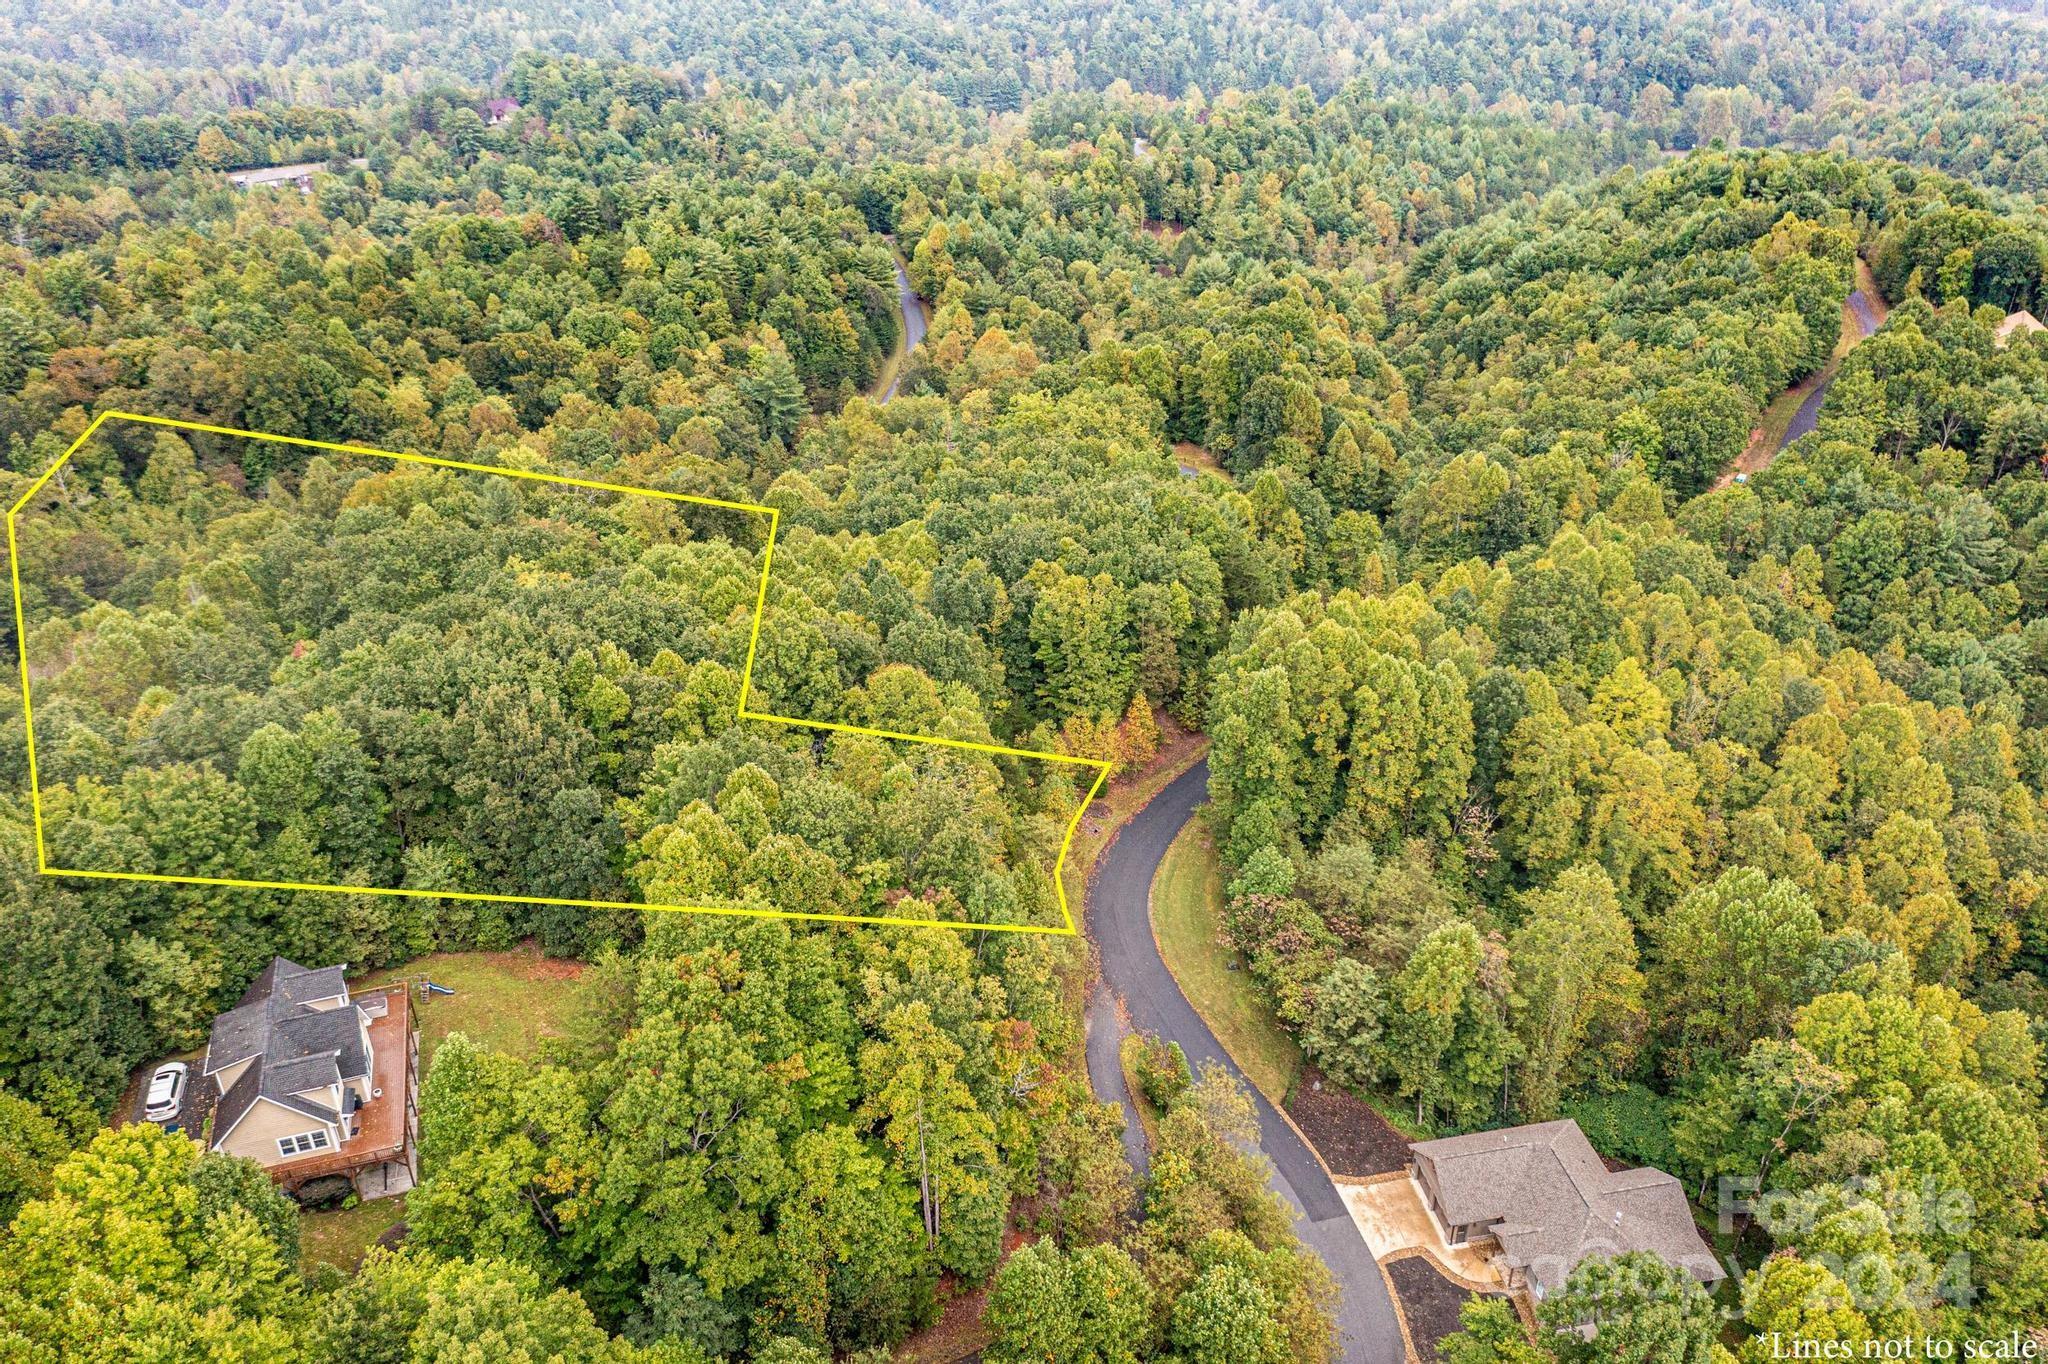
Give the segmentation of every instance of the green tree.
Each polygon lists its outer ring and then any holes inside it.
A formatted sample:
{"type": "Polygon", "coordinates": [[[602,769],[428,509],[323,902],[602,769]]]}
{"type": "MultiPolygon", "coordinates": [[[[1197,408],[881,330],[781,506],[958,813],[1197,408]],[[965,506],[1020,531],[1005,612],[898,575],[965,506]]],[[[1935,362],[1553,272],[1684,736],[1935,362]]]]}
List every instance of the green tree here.
{"type": "Polygon", "coordinates": [[[1122,590],[1106,573],[1088,577],[1068,573],[1057,564],[1041,563],[1034,566],[1028,578],[1037,591],[1030,619],[1030,637],[1042,681],[1039,696],[1047,714],[1055,717],[1116,715],[1124,709],[1133,693],[1134,663],[1122,590]]]}
{"type": "Polygon", "coordinates": [[[1385,1025],[1386,997],[1379,976],[1371,967],[1351,957],[1339,957],[1316,987],[1314,1008],[1302,1033],[1303,1048],[1319,1068],[1337,1083],[1362,1090],[1376,1080],[1380,1071],[1380,1044],[1385,1025]]]}
{"type": "Polygon", "coordinates": [[[1721,1318],[1710,1296],[1689,1273],[1671,1265],[1652,1252],[1631,1252],[1612,1257],[1592,1256],[1575,1267],[1562,1290],[1546,1299],[1539,1309],[1540,1320],[1553,1331],[1566,1332],[1585,1321],[1596,1324],[1591,1339],[1580,1340],[1575,1334],[1561,1335],[1560,1358],[1570,1364],[1613,1364],[1652,1359],[1679,1364],[1715,1364],[1726,1357],[1718,1342],[1721,1318]]]}
{"type": "Polygon", "coordinates": [[[811,1339],[826,1340],[843,1349],[890,1343],[927,1322],[935,1310],[936,1271],[925,1247],[912,1189],[885,1169],[884,1160],[847,1126],[835,1125],[797,1137],[789,1160],[796,1185],[778,1207],[776,1231],[777,1281],[774,1298],[790,1323],[811,1339]]]}
{"type": "Polygon", "coordinates": [[[69,1149],[59,1128],[33,1103],[0,1087],[0,1227],[5,1227],[23,1203],[49,1193],[51,1170],[69,1149]]]}
{"type": "Polygon", "coordinates": [[[1188,1364],[1281,1364],[1290,1358],[1286,1336],[1277,1319],[1278,1306],[1262,1283],[1236,1264],[1225,1262],[1206,1270],[1174,1300],[1168,1335],[1171,1343],[1188,1364]]]}
{"type": "Polygon", "coordinates": [[[1557,1357],[1547,1339],[1532,1343],[1510,1304],[1500,1297],[1469,1297],[1460,1310],[1461,1329],[1437,1341],[1437,1353],[1444,1364],[1554,1364],[1557,1357]]]}
{"type": "Polygon", "coordinates": [[[447,1364],[470,1359],[504,1360],[524,1364],[636,1364],[679,1357],[663,1351],[642,1351],[605,1334],[582,1299],[569,1289],[547,1289],[529,1269],[498,1260],[444,1261],[412,1251],[396,1253],[374,1249],[357,1275],[324,1300],[312,1330],[308,1358],[352,1358],[371,1364],[447,1364]]]}
{"type": "Polygon", "coordinates": [[[1047,1359],[1071,1360],[1076,1364],[1134,1364],[1147,1355],[1146,1342],[1151,1333],[1152,1289],[1128,1253],[1110,1244],[1088,1247],[1069,1253],[1041,1241],[1014,1252],[994,1279],[986,1319],[996,1335],[987,1352],[989,1359],[1014,1364],[1047,1359]]]}
{"type": "Polygon", "coordinates": [[[65,1158],[51,1171],[49,1195],[24,1203],[15,1216],[0,1273],[0,1348],[24,1357],[111,1361],[132,1358],[138,1350],[157,1357],[299,1359],[302,1308],[292,1258],[278,1246],[280,1222],[296,1240],[295,1217],[263,1174],[251,1166],[251,1178],[214,1171],[227,1157],[203,1156],[194,1142],[148,1123],[103,1132],[88,1147],[65,1158]]]}
{"type": "Polygon", "coordinates": [[[1504,1044],[1490,1058],[1482,1054],[1486,1039],[1473,1036],[1467,1025],[1475,1011],[1483,946],[1477,931],[1470,924],[1456,923],[1439,928],[1423,940],[1400,973],[1391,981],[1381,1054],[1400,1094],[1414,1099],[1418,1124],[1434,1111],[1469,1106],[1475,1091],[1489,1088],[1485,1067],[1504,1064],[1504,1044]]]}
{"type": "Polygon", "coordinates": [[[1642,975],[1636,969],[1635,931],[1621,910],[1611,879],[1597,866],[1568,869],[1547,891],[1532,892],[1524,899],[1524,919],[1508,940],[1515,985],[1510,1010],[1522,1060],[1514,1071],[1517,1106],[1526,1117],[1542,1121],[1554,1116],[1563,1097],[1596,1078],[1611,1081],[1626,1073],[1645,1022],[1642,975]]]}
{"type": "Polygon", "coordinates": [[[949,1269],[978,1278],[999,1259],[1003,1205],[992,1124],[958,1074],[964,1051],[934,1023],[930,1005],[920,1000],[893,1007],[881,1021],[880,1035],[862,1046],[859,1065],[869,1094],[862,1110],[889,1149],[894,1166],[915,1184],[927,1248],[949,1269]]]}
{"type": "Polygon", "coordinates": [[[1756,868],[1738,867],[1690,893],[1653,926],[1654,962],[1650,975],[1650,997],[1658,1001],[1670,1068],[1682,1071],[1713,1057],[1733,1058],[1757,1038],[1784,1036],[1794,1009],[1814,992],[1824,938],[1820,919],[1809,897],[1789,880],[1771,878],[1756,868]]]}
{"type": "Polygon", "coordinates": [[[1735,387],[1710,378],[1662,389],[1646,407],[1662,435],[1661,451],[1654,471],[1662,483],[1684,498],[1704,490],[1727,464],[1741,453],[1756,413],[1752,399],[1735,387]]]}
{"type": "Polygon", "coordinates": [[[590,1191],[598,1158],[580,1083],[563,1068],[531,1063],[480,1048],[462,1033],[452,1033],[438,1046],[421,1092],[420,1154],[426,1178],[407,1198],[408,1239],[446,1257],[495,1258],[524,1266],[549,1283],[559,1275],[563,1257],[555,1250],[590,1191]]]}

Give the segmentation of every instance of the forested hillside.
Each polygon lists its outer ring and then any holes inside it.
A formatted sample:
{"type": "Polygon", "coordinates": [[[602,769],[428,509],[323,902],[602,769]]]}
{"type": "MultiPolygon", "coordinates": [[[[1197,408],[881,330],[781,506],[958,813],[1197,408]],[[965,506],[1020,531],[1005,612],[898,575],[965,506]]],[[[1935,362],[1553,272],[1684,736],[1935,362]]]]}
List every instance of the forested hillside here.
{"type": "Polygon", "coordinates": [[[1315,1060],[1340,1079],[1405,1100],[1415,1123],[1453,1128],[1574,1113],[1620,1135],[1630,1156],[1678,1167],[1709,1197],[1719,1176],[1761,1179],[1796,1196],[1769,1229],[1812,1260],[1770,1259],[1743,1299],[1752,1329],[1793,1331],[1823,1257],[1893,1285],[1829,1328],[1845,1337],[2008,1330],[2039,1320],[2042,985],[2048,938],[2040,897],[2043,661],[2038,574],[2045,356],[2039,341],[1995,345],[1991,324],[2040,290],[2041,229],[1974,209],[1970,193],[1938,180],[1826,158],[1701,157],[1442,237],[1417,253],[1386,331],[1388,362],[1413,380],[1404,487],[1385,499],[1383,565],[1361,591],[1317,589],[1239,619],[1208,698],[1216,799],[1233,865],[1231,933],[1315,1060]],[[1761,396],[1822,360],[1858,244],[1906,303],[1847,362],[1820,429],[1748,484],[1693,497],[1742,448],[1761,396]],[[1928,1223],[1896,1199],[1930,1187],[1961,1194],[1971,1215],[1928,1223]],[[1973,1313],[1910,1283],[1980,1275],[1973,1313]],[[1877,1238],[1849,1256],[1836,1239],[1852,1217],[1877,1238]]]}
{"type": "Polygon", "coordinates": [[[1142,0],[1105,4],[764,4],[751,0],[682,5],[669,0],[444,10],[412,4],[264,7],[224,0],[172,11],[88,1],[59,7],[12,5],[0,11],[12,63],[6,99],[31,114],[86,113],[93,98],[119,100],[134,114],[276,102],[349,103],[414,93],[439,78],[487,82],[528,48],[684,70],[693,81],[738,80],[782,94],[808,84],[916,84],[974,107],[1013,112],[1035,95],[1115,85],[1177,99],[1190,90],[1304,85],[1322,98],[1359,79],[1381,94],[1430,95],[1465,111],[1502,105],[1513,113],[1632,117],[1691,142],[1804,133],[1848,102],[1873,101],[1880,116],[1942,88],[1982,88],[2043,75],[2039,10],[1999,0],[1949,5],[1877,0],[1827,7],[1681,5],[1388,0],[1347,0],[1327,6],[1261,2],[1199,10],[1142,0]]]}
{"type": "MultiPolygon", "coordinates": [[[[2048,1322],[2042,1052],[2048,1033],[2048,335],[1998,325],[2048,298],[2037,17],[2016,9],[1869,4],[1867,10],[1484,6],[617,9],[9,8],[0,72],[0,422],[10,506],[101,412],[122,410],[773,506],[781,521],[753,685],[767,711],[1145,764],[1165,713],[1208,735],[1226,943],[1323,1076],[1420,1136],[1575,1115],[1612,1157],[1671,1169],[1711,1223],[1727,1188],[1775,1193],[1722,1244],[1740,1271],[1714,1305],[1612,1310],[1609,1344],[1526,1339],[1499,1305],[1475,1309],[1459,1360],[1623,1359],[1634,1329],[1686,1360],[1767,1359],[1779,1337],[1979,1339],[2048,1322]],[[1833,363],[1818,427],[1749,479],[1717,486],[1774,399],[1833,363]],[[1877,334],[1842,353],[1841,308],[1861,266],[1891,307],[1877,334]],[[236,189],[224,172],[300,160],[311,188],[236,189]],[[899,357],[898,254],[931,328],[899,357]]],[[[1328,1360],[1338,1351],[1330,1281],[1243,1150],[1249,1105],[1226,1079],[1147,1062],[1150,1172],[1134,1176],[1082,1065],[1086,940],[38,877],[17,698],[0,813],[0,1357],[739,1360],[877,1359],[933,1322],[973,1328],[989,1359],[1328,1360]],[[531,938],[584,971],[585,1025],[530,1059],[450,1038],[428,1072],[405,1250],[301,1276],[293,1211],[256,1170],[145,1127],[102,1132],[134,1067],[196,1046],[272,954],[372,968],[531,938]]],[[[24,507],[16,533],[50,862],[282,879],[1035,924],[1058,921],[1051,869],[1082,792],[1052,765],[735,719],[765,536],[759,517],[112,422],[24,507]]]]}

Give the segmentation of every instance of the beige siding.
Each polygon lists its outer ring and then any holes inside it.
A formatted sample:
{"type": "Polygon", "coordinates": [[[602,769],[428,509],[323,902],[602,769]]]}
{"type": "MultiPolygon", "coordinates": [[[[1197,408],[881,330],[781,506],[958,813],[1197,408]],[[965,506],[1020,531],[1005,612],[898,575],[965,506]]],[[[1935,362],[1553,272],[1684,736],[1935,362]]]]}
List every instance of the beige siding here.
{"type": "Polygon", "coordinates": [[[281,1163],[277,1139],[317,1129],[328,1130],[331,1145],[319,1154],[330,1154],[340,1147],[331,1126],[260,1097],[218,1145],[217,1149],[229,1154],[247,1157],[267,1166],[281,1163]]]}
{"type": "Polygon", "coordinates": [[[328,1085],[298,1092],[294,1096],[339,1112],[340,1096],[335,1086],[328,1085]]]}
{"type": "Polygon", "coordinates": [[[246,1058],[218,1072],[213,1078],[213,1082],[217,1085],[219,1093],[224,1095],[248,1068],[254,1058],[246,1058]]]}

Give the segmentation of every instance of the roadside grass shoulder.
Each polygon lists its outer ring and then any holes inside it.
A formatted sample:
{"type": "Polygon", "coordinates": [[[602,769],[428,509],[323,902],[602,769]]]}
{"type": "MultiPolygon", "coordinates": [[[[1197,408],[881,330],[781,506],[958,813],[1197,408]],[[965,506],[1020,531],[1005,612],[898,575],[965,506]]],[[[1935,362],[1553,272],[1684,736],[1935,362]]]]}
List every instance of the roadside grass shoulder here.
{"type": "MultiPolygon", "coordinates": [[[[898,304],[900,325],[896,341],[889,355],[885,357],[865,394],[871,402],[882,403],[888,401],[907,363],[912,346],[908,333],[908,319],[901,316],[901,300],[899,295],[898,304]]],[[[907,269],[908,263],[892,238],[890,242],[898,268],[907,269]]],[[[920,320],[929,325],[929,307],[920,299],[917,305],[924,314],[920,320]]]]}
{"type": "Polygon", "coordinates": [[[1297,1042],[1286,1032],[1247,971],[1231,969],[1232,955],[1223,938],[1223,871],[1204,819],[1196,818],[1183,829],[1161,862],[1152,890],[1152,924],[1161,955],[1188,1000],[1248,1078],[1278,1107],[1283,1107],[1301,1071],[1302,1055],[1297,1042]]]}

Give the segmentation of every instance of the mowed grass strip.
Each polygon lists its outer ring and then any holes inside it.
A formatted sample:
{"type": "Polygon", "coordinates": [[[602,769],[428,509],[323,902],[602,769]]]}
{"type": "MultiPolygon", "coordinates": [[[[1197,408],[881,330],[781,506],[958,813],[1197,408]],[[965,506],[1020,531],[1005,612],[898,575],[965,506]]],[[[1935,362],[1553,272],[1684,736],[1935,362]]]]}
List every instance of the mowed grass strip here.
{"type": "Polygon", "coordinates": [[[1297,1043],[1285,1032],[1247,971],[1228,969],[1233,955],[1222,940],[1223,870],[1204,821],[1198,818],[1183,828],[1160,865],[1151,893],[1152,925],[1162,956],[1186,997],[1242,1071],[1277,1106],[1283,1105],[1300,1071],[1303,1059],[1297,1043]]]}

